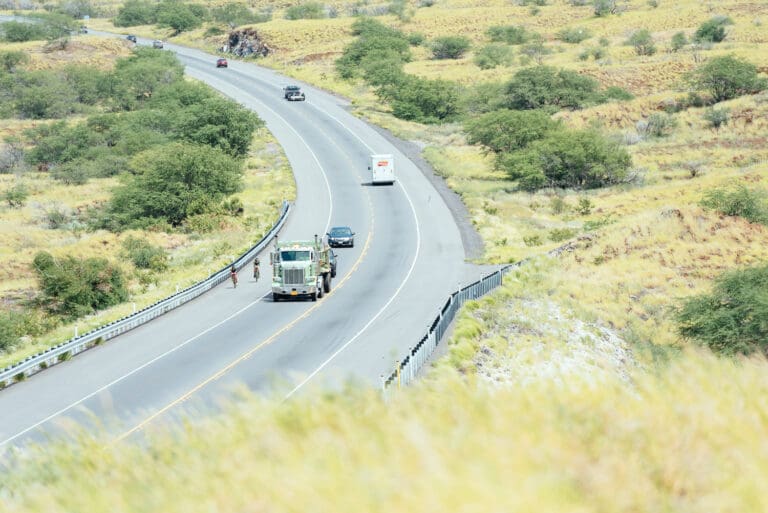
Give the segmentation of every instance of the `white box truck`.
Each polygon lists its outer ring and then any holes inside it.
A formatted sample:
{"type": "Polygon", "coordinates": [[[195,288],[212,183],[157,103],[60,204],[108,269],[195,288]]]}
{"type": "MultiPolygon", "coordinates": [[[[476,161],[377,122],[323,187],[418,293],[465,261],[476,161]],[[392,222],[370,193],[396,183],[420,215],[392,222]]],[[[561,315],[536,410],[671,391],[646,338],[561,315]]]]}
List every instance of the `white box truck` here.
{"type": "Polygon", "coordinates": [[[392,184],[395,182],[394,163],[393,156],[390,154],[376,154],[371,156],[371,162],[368,168],[371,172],[372,179],[371,184],[392,184]]]}

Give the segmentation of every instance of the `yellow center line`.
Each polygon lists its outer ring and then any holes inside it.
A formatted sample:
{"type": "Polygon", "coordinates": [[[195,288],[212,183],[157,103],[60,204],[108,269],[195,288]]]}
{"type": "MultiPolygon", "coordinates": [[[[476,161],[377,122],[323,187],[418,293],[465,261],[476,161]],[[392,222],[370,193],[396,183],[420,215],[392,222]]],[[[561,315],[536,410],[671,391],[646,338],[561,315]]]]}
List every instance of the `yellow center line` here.
{"type": "MultiPolygon", "coordinates": [[[[112,444],[119,442],[136,432],[142,429],[158,417],[177,405],[185,401],[207,385],[223,376],[243,361],[265,346],[271,343],[278,337],[286,332],[325,303],[318,302],[307,310],[301,315],[227,365],[162,408],[140,422],[132,428],[124,432],[113,440],[112,444]]],[[[367,197],[371,214],[371,229],[368,234],[363,250],[351,269],[337,285],[324,296],[330,296],[343,285],[356,271],[368,251],[374,230],[374,215],[370,196],[367,197]]]]}

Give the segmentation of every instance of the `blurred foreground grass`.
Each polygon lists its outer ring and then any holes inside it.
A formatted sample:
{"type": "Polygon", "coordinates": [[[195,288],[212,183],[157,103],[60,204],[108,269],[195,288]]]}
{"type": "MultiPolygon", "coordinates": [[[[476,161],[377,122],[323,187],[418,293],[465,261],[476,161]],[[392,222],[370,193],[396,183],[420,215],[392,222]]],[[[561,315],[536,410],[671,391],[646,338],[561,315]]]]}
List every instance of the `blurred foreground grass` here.
{"type": "Polygon", "coordinates": [[[9,513],[111,511],[212,512],[461,511],[465,512],[516,511],[748,512],[768,510],[768,374],[765,360],[757,358],[735,362],[692,351],[655,372],[632,373],[630,383],[608,377],[598,383],[573,378],[566,383],[538,379],[525,386],[490,388],[447,368],[387,403],[373,390],[347,389],[342,395],[312,394],[286,402],[242,395],[229,406],[226,414],[204,419],[197,418],[175,431],[153,430],[145,444],[117,443],[81,436],[75,442],[51,444],[6,461],[0,484],[2,511],[9,513]]]}

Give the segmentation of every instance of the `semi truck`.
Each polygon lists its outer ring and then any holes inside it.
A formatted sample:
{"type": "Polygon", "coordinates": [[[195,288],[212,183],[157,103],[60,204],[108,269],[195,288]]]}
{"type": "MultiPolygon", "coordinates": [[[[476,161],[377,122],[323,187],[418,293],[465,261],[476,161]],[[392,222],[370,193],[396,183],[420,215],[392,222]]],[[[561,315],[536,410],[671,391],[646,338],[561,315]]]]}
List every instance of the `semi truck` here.
{"type": "Polygon", "coordinates": [[[315,301],[331,290],[332,271],[331,267],[330,248],[324,242],[316,234],[312,240],[279,241],[276,237],[274,250],[270,254],[270,261],[273,267],[272,286],[273,301],[277,302],[284,298],[308,298],[315,301]]]}
{"type": "Polygon", "coordinates": [[[368,168],[371,173],[371,184],[394,184],[395,180],[394,163],[393,156],[390,154],[376,154],[370,156],[370,164],[368,168]]]}

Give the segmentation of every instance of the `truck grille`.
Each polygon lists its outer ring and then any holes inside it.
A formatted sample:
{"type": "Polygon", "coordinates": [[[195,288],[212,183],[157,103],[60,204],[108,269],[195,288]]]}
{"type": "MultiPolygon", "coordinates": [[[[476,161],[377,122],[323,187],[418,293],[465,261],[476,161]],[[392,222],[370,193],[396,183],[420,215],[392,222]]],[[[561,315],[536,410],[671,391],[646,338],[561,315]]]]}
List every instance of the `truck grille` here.
{"type": "Polygon", "coordinates": [[[303,285],[305,281],[305,276],[304,269],[284,269],[284,285],[303,285]]]}

